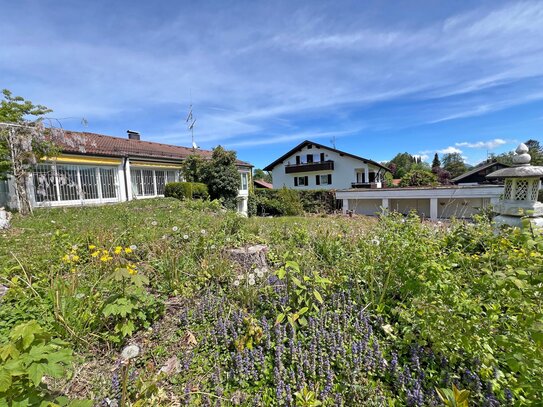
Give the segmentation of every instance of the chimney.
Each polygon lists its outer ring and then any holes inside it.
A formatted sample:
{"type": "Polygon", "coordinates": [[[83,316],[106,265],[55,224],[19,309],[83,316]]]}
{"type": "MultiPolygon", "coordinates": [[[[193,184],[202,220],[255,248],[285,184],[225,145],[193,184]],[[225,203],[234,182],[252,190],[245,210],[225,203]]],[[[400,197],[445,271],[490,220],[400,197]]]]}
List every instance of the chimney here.
{"type": "Polygon", "coordinates": [[[127,130],[128,138],[131,140],[140,140],[140,133],[135,131],[127,130]]]}

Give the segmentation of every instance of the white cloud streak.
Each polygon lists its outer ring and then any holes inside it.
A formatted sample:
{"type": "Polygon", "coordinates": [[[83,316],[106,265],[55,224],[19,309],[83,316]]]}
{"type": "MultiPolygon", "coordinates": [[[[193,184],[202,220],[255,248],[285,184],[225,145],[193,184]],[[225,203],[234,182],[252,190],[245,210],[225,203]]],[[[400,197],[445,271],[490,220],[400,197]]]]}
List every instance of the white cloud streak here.
{"type": "Polygon", "coordinates": [[[507,141],[499,138],[497,138],[489,141],[467,142],[454,143],[458,147],[464,147],[490,150],[505,144],[507,144],[507,141]]]}

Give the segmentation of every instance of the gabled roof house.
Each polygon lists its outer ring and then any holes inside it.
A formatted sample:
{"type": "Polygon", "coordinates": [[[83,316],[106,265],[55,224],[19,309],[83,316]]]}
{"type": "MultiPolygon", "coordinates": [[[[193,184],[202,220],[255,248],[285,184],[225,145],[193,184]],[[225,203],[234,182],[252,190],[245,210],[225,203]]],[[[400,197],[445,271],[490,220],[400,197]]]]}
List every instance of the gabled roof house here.
{"type": "MultiPolygon", "coordinates": [[[[32,198],[32,207],[100,204],[163,196],[166,183],[182,180],[180,170],[182,161],[190,155],[196,154],[208,159],[213,155],[211,151],[153,142],[141,140],[140,133],[128,131],[128,138],[115,137],[92,133],[66,131],[60,139],[55,141],[61,153],[55,157],[47,158],[38,164],[33,171],[29,194],[32,198]]],[[[238,210],[246,215],[251,168],[251,164],[238,160],[237,165],[240,175],[240,189],[238,197],[238,210]]],[[[0,188],[0,202],[4,201],[9,207],[17,208],[17,201],[14,189],[8,182],[0,188]]]]}
{"type": "Polygon", "coordinates": [[[309,140],[305,140],[265,167],[264,170],[272,172],[273,186],[277,188],[285,187],[295,189],[338,189],[366,187],[374,186],[379,187],[384,180],[384,175],[389,169],[375,161],[329,147],[309,140]]]}

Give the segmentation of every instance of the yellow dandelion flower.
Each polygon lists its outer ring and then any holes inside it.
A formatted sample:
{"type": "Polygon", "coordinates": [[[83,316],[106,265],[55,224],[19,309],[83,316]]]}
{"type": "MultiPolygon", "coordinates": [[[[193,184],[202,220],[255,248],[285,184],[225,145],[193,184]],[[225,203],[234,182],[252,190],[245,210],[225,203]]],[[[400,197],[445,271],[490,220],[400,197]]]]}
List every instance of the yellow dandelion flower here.
{"type": "Polygon", "coordinates": [[[70,272],[75,273],[76,271],[76,269],[75,268],[71,268],[70,271],[70,272]]]}
{"type": "Polygon", "coordinates": [[[126,247],[124,250],[126,254],[128,254],[132,253],[132,249],[130,247],[126,247]]]}
{"type": "Polygon", "coordinates": [[[88,246],[89,250],[93,250],[97,248],[96,247],[95,245],[90,245],[88,246]]]}
{"type": "Polygon", "coordinates": [[[64,255],[62,259],[64,262],[69,263],[70,261],[70,256],[68,255],[64,255]]]}
{"type": "Polygon", "coordinates": [[[73,257],[72,255],[72,261],[76,262],[80,260],[80,257],[78,255],[74,255],[73,257]]]}
{"type": "Polygon", "coordinates": [[[104,255],[100,257],[100,259],[102,262],[106,262],[111,260],[112,258],[112,257],[108,255],[104,255]]]}
{"type": "Polygon", "coordinates": [[[114,250],[115,255],[116,254],[120,254],[122,252],[122,248],[121,246],[117,246],[114,250]]]}
{"type": "Polygon", "coordinates": [[[104,249],[102,251],[103,255],[108,255],[109,253],[109,251],[104,249]]]}
{"type": "Polygon", "coordinates": [[[98,251],[94,251],[96,252],[91,253],[91,256],[95,258],[96,257],[101,253],[98,251]]]}

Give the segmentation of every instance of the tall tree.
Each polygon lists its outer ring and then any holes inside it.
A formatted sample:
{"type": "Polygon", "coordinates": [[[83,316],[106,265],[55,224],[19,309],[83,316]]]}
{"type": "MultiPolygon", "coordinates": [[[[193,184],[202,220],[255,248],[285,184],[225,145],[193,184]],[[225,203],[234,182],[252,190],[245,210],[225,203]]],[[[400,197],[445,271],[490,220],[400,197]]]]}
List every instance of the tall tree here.
{"type": "Polygon", "coordinates": [[[441,161],[440,161],[438,153],[436,152],[433,159],[432,164],[432,168],[440,168],[441,166],[441,161]]]}
{"type": "Polygon", "coordinates": [[[272,177],[270,173],[265,171],[261,169],[254,169],[253,174],[253,179],[258,180],[262,180],[267,182],[272,183],[272,177]]]}
{"type": "Polygon", "coordinates": [[[231,209],[236,209],[236,198],[239,192],[241,180],[236,164],[236,153],[233,151],[227,151],[220,145],[213,149],[212,157],[204,168],[202,180],[207,185],[211,199],[223,199],[225,206],[231,209]]]}
{"type": "Polygon", "coordinates": [[[42,157],[52,154],[55,150],[53,139],[61,132],[52,128],[46,129],[43,123],[44,115],[52,111],[43,105],[36,105],[20,96],[13,96],[9,90],[3,89],[3,99],[0,103],[0,172],[13,175],[19,212],[24,216],[32,211],[28,194],[28,179],[33,167],[42,157]]]}
{"type": "Polygon", "coordinates": [[[460,153],[449,153],[444,155],[442,160],[443,168],[450,173],[452,178],[454,178],[466,172],[467,168],[465,163],[460,153]]]}
{"type": "Polygon", "coordinates": [[[206,163],[204,159],[200,155],[192,154],[183,161],[181,165],[181,172],[183,177],[185,181],[190,182],[203,182],[204,175],[206,163]]]}
{"type": "Polygon", "coordinates": [[[406,173],[410,171],[413,165],[416,161],[415,157],[410,154],[406,152],[404,153],[400,153],[395,156],[392,160],[388,162],[387,167],[391,169],[395,178],[402,178],[406,173]],[[393,167],[396,170],[392,171],[393,167]]]}

